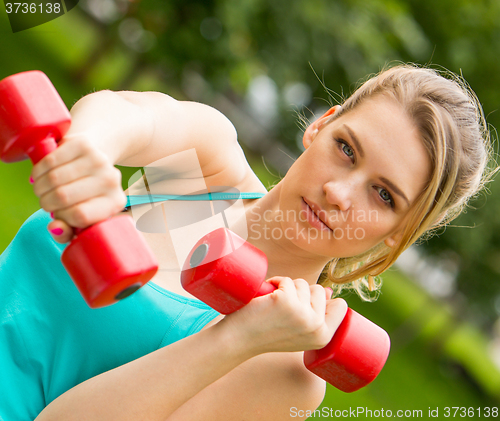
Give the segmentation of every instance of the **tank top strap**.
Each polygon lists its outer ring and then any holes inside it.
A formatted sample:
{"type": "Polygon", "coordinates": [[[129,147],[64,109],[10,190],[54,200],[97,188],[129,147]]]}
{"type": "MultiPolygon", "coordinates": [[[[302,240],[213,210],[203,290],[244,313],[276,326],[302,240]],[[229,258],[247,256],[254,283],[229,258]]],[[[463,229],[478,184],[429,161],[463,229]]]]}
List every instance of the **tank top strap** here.
{"type": "Polygon", "coordinates": [[[240,192],[236,193],[228,192],[214,192],[212,193],[190,195],[135,195],[131,195],[127,196],[127,201],[125,209],[129,209],[131,206],[172,200],[181,201],[210,201],[227,200],[250,199],[255,199],[262,198],[266,193],[254,192],[240,192]]]}

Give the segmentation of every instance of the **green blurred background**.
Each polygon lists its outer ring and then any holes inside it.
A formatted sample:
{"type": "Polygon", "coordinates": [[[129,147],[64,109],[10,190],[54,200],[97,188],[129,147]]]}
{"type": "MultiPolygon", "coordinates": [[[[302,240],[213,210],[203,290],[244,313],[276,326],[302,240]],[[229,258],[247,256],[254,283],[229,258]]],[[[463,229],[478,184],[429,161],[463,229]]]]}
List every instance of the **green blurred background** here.
{"type": "MultiPolygon", "coordinates": [[[[299,116],[310,119],[352,92],[357,82],[368,74],[378,72],[384,64],[400,61],[441,66],[464,76],[480,99],[495,139],[499,125],[500,79],[500,1],[479,0],[239,0],[170,0],[81,0],[77,7],[57,19],[34,28],[13,33],[5,9],[0,5],[0,78],[25,70],[40,69],[50,77],[69,108],[82,96],[96,90],[157,90],[181,99],[205,102],[221,110],[233,121],[251,165],[267,187],[275,184],[299,154],[302,129],[299,116]]],[[[474,201],[473,207],[437,237],[406,252],[396,267],[384,275],[382,294],[376,303],[363,303],[355,296],[346,297],[350,305],[387,330],[392,340],[392,350],[386,366],[374,383],[360,391],[348,395],[329,387],[323,406],[329,410],[360,409],[392,411],[394,418],[397,410],[422,410],[422,419],[438,407],[439,418],[445,418],[445,407],[468,407],[468,418],[481,418],[488,414],[484,408],[500,406],[500,295],[500,217],[499,182],[492,182],[487,192],[474,201]]],[[[31,164],[26,162],[10,165],[0,164],[0,251],[4,250],[26,218],[39,207],[28,182],[31,164]]],[[[122,168],[125,183],[134,170],[122,168]]]]}

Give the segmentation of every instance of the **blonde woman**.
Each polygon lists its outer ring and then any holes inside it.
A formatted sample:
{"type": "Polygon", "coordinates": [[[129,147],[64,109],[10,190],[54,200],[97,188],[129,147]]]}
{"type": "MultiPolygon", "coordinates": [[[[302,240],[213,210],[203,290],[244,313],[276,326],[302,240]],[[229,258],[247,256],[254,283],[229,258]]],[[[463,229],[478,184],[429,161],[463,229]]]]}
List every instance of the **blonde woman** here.
{"type": "MultiPolygon", "coordinates": [[[[100,92],[83,97],[72,109],[73,125],[59,148],[33,168],[34,188],[43,209],[27,221],[2,257],[0,368],[2,372],[0,401],[5,419],[35,418],[42,420],[88,419],[97,420],[284,420],[290,418],[290,407],[313,411],[323,400],[326,383],[303,367],[302,351],[326,345],[345,315],[346,305],[342,299],[330,299],[331,291],[316,283],[326,267],[325,286],[349,282],[362,291],[379,287],[374,281],[410,245],[424,233],[453,219],[486,181],[490,147],[482,111],[473,94],[456,81],[445,78],[431,70],[399,65],[368,80],[344,104],[335,106],[307,127],[302,140],[306,149],[279,183],[268,193],[246,161],[232,124],[216,110],[198,103],[179,102],[162,93],[100,92]],[[70,226],[82,228],[120,212],[126,201],[115,165],[142,166],[192,148],[196,149],[207,187],[225,185],[254,195],[244,201],[249,241],[266,253],[269,263],[267,278],[280,287],[272,294],[258,298],[236,313],[222,317],[181,289],[178,273],[160,272],[150,283],[120,303],[96,311],[88,308],[57,261],[62,247],[73,235],[70,226]],[[47,225],[55,240],[44,230],[47,225]]],[[[151,239],[156,254],[168,260],[172,252],[151,239]]]]}

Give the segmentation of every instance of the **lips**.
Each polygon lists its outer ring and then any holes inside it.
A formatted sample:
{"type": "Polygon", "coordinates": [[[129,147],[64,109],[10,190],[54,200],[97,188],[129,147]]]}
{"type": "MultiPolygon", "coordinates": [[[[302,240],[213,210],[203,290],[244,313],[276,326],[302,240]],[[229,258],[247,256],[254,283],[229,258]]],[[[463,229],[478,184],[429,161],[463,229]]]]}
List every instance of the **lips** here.
{"type": "Polygon", "coordinates": [[[327,223],[322,217],[324,214],[324,212],[320,206],[309,200],[305,198],[301,198],[303,199],[303,204],[306,208],[306,212],[310,211],[309,212],[308,217],[309,222],[314,226],[321,229],[332,231],[331,227],[327,223]]]}

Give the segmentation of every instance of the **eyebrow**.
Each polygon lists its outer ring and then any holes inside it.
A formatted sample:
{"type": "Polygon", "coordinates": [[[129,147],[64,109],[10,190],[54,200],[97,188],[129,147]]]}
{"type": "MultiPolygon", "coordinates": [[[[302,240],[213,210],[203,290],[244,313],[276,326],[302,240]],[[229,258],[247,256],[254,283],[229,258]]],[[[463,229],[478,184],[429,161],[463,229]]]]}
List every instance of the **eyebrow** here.
{"type": "Polygon", "coordinates": [[[359,153],[362,158],[364,157],[364,152],[359,141],[357,137],[350,127],[345,124],[343,124],[343,126],[346,130],[351,138],[351,139],[359,153]]]}
{"type": "MultiPolygon", "coordinates": [[[[380,180],[388,186],[392,190],[404,200],[410,208],[410,203],[406,195],[393,183],[389,180],[384,177],[380,177],[380,180]]],[[[364,157],[364,152],[359,141],[357,137],[350,127],[345,124],[343,126],[348,133],[351,139],[359,153],[361,157],[364,157]]]]}
{"type": "Polygon", "coordinates": [[[384,183],[389,186],[390,190],[391,189],[398,195],[402,198],[404,199],[408,206],[409,207],[410,207],[410,203],[408,199],[404,193],[395,185],[389,180],[383,177],[381,177],[380,180],[384,183]]]}

